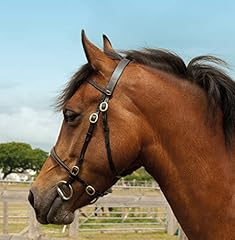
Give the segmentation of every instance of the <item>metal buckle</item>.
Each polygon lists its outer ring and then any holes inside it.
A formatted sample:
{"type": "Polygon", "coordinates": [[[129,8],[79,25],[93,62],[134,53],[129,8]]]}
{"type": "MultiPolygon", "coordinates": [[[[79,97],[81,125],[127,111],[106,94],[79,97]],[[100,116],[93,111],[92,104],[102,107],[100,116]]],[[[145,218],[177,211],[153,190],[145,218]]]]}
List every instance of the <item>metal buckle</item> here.
{"type": "Polygon", "coordinates": [[[76,176],[78,175],[79,171],[80,170],[78,166],[74,165],[76,166],[73,166],[70,172],[71,175],[75,177],[76,176]]]}
{"type": "Polygon", "coordinates": [[[98,114],[96,113],[92,113],[89,118],[90,123],[94,124],[95,123],[98,121],[98,114]]]}
{"type": "Polygon", "coordinates": [[[93,196],[95,193],[96,192],[94,188],[90,185],[88,185],[85,190],[86,190],[86,192],[88,195],[93,196]]]}
{"type": "Polygon", "coordinates": [[[99,108],[100,111],[103,112],[107,111],[108,109],[108,104],[105,100],[104,102],[101,102],[99,108]]]}
{"type": "Polygon", "coordinates": [[[106,94],[106,95],[111,96],[112,92],[111,94],[111,91],[108,89],[105,90],[106,94]]]}
{"type": "Polygon", "coordinates": [[[72,186],[65,181],[61,180],[63,181],[58,182],[56,187],[57,191],[57,192],[62,199],[62,200],[67,201],[72,198],[73,194],[73,190],[72,186]],[[62,188],[60,188],[64,185],[66,185],[67,189],[68,188],[69,192],[70,193],[66,195],[66,194],[62,188]]]}

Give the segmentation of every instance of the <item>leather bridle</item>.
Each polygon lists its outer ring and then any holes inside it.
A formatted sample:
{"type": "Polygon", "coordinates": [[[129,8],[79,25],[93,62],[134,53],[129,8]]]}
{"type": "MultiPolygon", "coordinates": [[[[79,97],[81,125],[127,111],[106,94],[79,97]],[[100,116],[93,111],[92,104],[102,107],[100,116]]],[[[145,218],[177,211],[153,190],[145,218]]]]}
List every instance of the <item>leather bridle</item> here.
{"type": "Polygon", "coordinates": [[[89,143],[91,139],[95,128],[99,118],[100,113],[102,113],[102,118],[104,135],[106,151],[110,169],[115,178],[120,178],[114,164],[112,157],[110,142],[109,133],[108,119],[107,117],[108,103],[112,95],[116,85],[126,66],[129,64],[130,60],[123,58],[118,64],[115,69],[105,89],[98,85],[95,81],[91,80],[86,81],[102,93],[101,99],[97,107],[95,112],[90,115],[89,120],[90,124],[81,150],[80,155],[75,165],[70,169],[65,163],[57,154],[54,146],[50,153],[51,158],[53,159],[60,165],[68,172],[69,177],[67,181],[63,180],[57,183],[56,187],[58,194],[61,198],[61,199],[66,201],[72,198],[73,192],[72,183],[76,180],[82,184],[85,188],[85,192],[89,195],[93,197],[92,204],[100,197],[104,196],[108,193],[107,191],[101,192],[97,191],[93,186],[88,183],[79,176],[79,171],[83,163],[86,151],[89,143]]]}

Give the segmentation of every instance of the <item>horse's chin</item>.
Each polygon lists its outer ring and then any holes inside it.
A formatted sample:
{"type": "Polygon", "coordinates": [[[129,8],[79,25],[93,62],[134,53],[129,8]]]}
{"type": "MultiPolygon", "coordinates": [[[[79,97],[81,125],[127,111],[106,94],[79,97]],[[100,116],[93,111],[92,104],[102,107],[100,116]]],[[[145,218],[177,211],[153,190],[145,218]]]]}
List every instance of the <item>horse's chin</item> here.
{"type": "Polygon", "coordinates": [[[74,219],[74,212],[71,211],[67,209],[65,209],[65,205],[63,200],[58,196],[53,202],[51,206],[47,215],[47,223],[50,224],[56,224],[67,225],[72,223],[74,219]]]}
{"type": "Polygon", "coordinates": [[[65,225],[70,224],[73,222],[74,218],[74,212],[65,208],[65,203],[59,196],[55,198],[51,205],[51,206],[46,207],[42,207],[40,212],[36,210],[36,216],[39,223],[44,224],[56,224],[65,225]]]}

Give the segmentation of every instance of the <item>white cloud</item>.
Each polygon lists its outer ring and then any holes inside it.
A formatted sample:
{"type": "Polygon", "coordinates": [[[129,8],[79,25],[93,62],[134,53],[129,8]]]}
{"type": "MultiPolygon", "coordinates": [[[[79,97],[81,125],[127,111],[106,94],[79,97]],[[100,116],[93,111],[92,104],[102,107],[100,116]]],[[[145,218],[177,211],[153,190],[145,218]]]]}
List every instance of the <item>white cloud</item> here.
{"type": "Polygon", "coordinates": [[[32,108],[26,107],[22,107],[16,112],[0,113],[0,142],[5,142],[16,141],[25,142],[30,144],[34,147],[39,147],[43,149],[48,151],[52,147],[56,140],[60,126],[60,115],[55,113],[51,110],[41,110],[37,111],[32,108]]]}

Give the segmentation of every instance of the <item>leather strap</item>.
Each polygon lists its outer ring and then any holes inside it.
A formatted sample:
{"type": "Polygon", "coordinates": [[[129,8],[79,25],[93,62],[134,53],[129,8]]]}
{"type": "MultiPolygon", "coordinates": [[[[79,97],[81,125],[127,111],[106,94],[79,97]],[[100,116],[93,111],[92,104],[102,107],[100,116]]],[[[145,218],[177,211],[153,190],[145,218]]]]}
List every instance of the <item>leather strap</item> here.
{"type": "Polygon", "coordinates": [[[131,61],[125,58],[123,58],[118,64],[112,74],[110,80],[107,85],[105,89],[94,81],[92,80],[88,80],[86,81],[90,84],[102,93],[109,97],[112,95],[117,83],[125,68],[131,61]]]}
{"type": "Polygon", "coordinates": [[[97,84],[95,81],[91,80],[87,80],[87,82],[93,86],[95,88],[102,93],[106,95],[106,89],[97,84]]]}
{"type": "Polygon", "coordinates": [[[103,112],[102,116],[103,124],[104,133],[105,143],[106,148],[107,156],[109,162],[109,166],[112,173],[116,176],[118,175],[117,171],[112,158],[111,148],[110,144],[109,129],[107,116],[107,112],[103,112]]]}
{"type": "Polygon", "coordinates": [[[111,77],[105,89],[97,84],[97,83],[89,79],[88,83],[89,83],[103,94],[100,101],[95,113],[97,117],[97,120],[93,122],[90,119],[90,125],[87,132],[79,157],[76,163],[72,169],[69,168],[60,157],[56,154],[55,147],[53,147],[50,154],[53,159],[66,170],[69,174],[69,178],[66,182],[62,181],[62,184],[66,184],[70,186],[71,191],[71,195],[68,197],[64,196],[61,190],[58,185],[58,190],[61,194],[63,200],[69,200],[72,196],[72,189],[71,184],[76,180],[80,182],[86,189],[87,193],[89,187],[95,194],[88,194],[96,198],[95,201],[99,197],[107,194],[106,192],[102,193],[97,191],[90,185],[88,183],[78,176],[79,170],[83,162],[86,151],[89,143],[92,137],[100,112],[102,111],[102,115],[104,135],[108,161],[109,163],[110,169],[117,179],[119,177],[112,158],[111,148],[110,144],[109,129],[107,116],[108,102],[110,99],[116,86],[119,79],[126,66],[130,63],[130,60],[123,58],[118,64],[113,72],[111,77]],[[100,108],[100,104],[106,103],[107,108],[104,109],[100,108]],[[77,172],[76,174],[73,172],[74,168],[77,172]]]}
{"type": "Polygon", "coordinates": [[[87,149],[89,143],[93,134],[94,128],[95,128],[95,124],[90,123],[90,125],[87,133],[85,139],[84,143],[81,150],[80,155],[77,161],[76,165],[79,167],[82,165],[84,159],[85,153],[87,149]]]}
{"type": "Polygon", "coordinates": [[[130,62],[131,61],[125,58],[123,58],[118,64],[114,71],[106,88],[106,95],[111,96],[117,83],[125,68],[130,62]]]}
{"type": "Polygon", "coordinates": [[[70,172],[70,168],[64,163],[65,162],[61,160],[57,154],[55,150],[55,147],[53,147],[50,152],[50,156],[55,160],[56,160],[56,162],[60,164],[69,174],[70,172]]]}
{"type": "MultiPolygon", "coordinates": [[[[81,183],[84,187],[90,186],[89,184],[84,181],[81,177],[77,176],[75,176],[71,175],[71,171],[69,167],[60,159],[55,150],[55,147],[53,147],[50,152],[51,157],[60,165],[69,173],[69,179],[67,180],[67,184],[69,185],[73,183],[76,180],[81,183]]],[[[109,194],[106,191],[103,193],[100,192],[95,190],[95,193],[93,197],[97,198],[100,197],[105,196],[103,195],[109,194]]]]}

